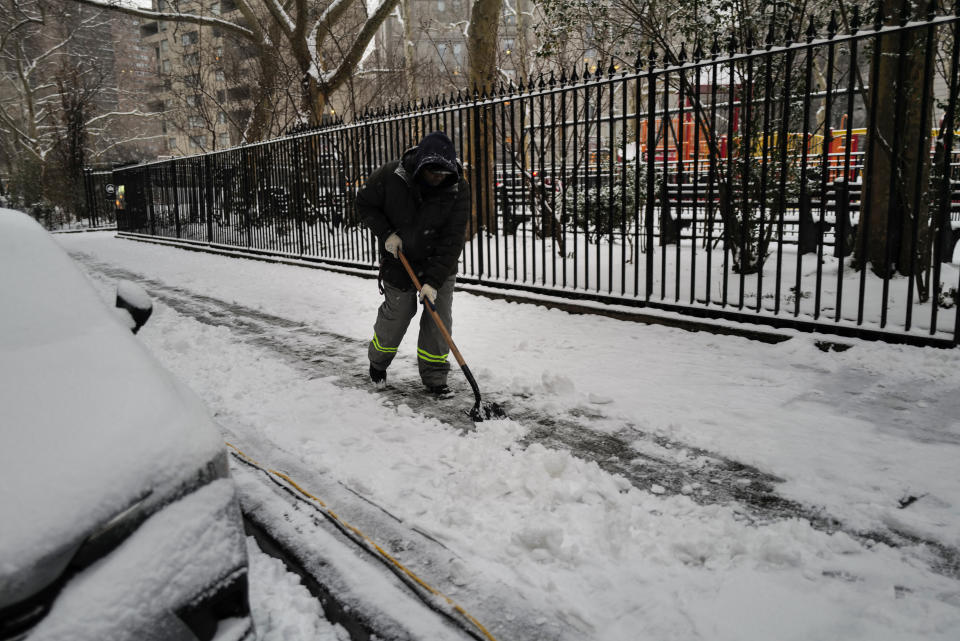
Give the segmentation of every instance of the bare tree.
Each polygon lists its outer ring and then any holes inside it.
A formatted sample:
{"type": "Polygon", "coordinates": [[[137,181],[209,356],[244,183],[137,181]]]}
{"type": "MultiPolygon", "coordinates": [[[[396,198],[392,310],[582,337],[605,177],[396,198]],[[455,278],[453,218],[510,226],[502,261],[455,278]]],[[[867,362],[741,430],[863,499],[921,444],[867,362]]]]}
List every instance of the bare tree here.
{"type": "MultiPolygon", "coordinates": [[[[318,7],[306,0],[235,0],[234,4],[239,11],[240,19],[233,20],[223,17],[176,11],[158,11],[141,9],[124,5],[118,0],[73,0],[79,3],[117,11],[149,19],[216,27],[256,47],[261,65],[261,78],[272,78],[275,70],[267,68],[278,45],[285,42],[284,53],[290,56],[299,72],[299,114],[312,125],[320,125],[326,106],[334,92],[346,85],[371,40],[398,0],[382,0],[360,25],[353,19],[350,11],[356,0],[334,0],[318,7]],[[328,63],[328,58],[338,58],[335,64],[328,63]]],[[[265,131],[262,120],[268,114],[255,108],[252,130],[259,133],[265,131]]]]}
{"type": "Polygon", "coordinates": [[[111,30],[103,11],[86,9],[70,12],[61,4],[42,0],[0,0],[0,139],[0,156],[10,177],[12,194],[22,207],[45,201],[79,213],[80,173],[86,162],[106,156],[119,145],[132,142],[138,136],[128,135],[129,129],[121,125],[124,118],[147,116],[138,109],[118,110],[118,88],[96,60],[76,53],[85,47],[84,41],[102,39],[102,34],[111,30]]]}

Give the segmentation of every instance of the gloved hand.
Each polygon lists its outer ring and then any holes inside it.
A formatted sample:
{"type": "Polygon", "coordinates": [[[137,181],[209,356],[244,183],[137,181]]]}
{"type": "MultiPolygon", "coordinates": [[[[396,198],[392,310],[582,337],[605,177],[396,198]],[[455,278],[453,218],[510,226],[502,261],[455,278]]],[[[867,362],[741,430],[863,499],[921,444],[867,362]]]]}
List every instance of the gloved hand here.
{"type": "Polygon", "coordinates": [[[398,253],[402,248],[402,241],[396,233],[391,233],[387,238],[384,244],[386,251],[393,255],[394,258],[398,258],[398,253]]]}
{"type": "Polygon", "coordinates": [[[423,303],[427,298],[431,303],[435,304],[437,295],[437,290],[432,286],[428,284],[424,283],[421,288],[420,293],[420,302],[423,303]]]}

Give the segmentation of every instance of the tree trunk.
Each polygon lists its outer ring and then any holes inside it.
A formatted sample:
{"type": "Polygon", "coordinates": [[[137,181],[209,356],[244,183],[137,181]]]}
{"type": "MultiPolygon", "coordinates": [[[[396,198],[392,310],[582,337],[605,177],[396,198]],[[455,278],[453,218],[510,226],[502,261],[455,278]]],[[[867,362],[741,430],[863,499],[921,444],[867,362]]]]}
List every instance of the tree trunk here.
{"type": "MultiPolygon", "coordinates": [[[[932,99],[924,99],[924,92],[929,90],[933,66],[925,64],[927,53],[927,30],[914,30],[884,37],[879,44],[879,56],[875,56],[871,75],[877,86],[871,94],[876,103],[868,106],[875,111],[869,116],[876,124],[868,133],[869,165],[866,169],[865,188],[869,195],[859,229],[857,265],[864,266],[869,262],[874,273],[885,278],[897,271],[904,275],[920,275],[930,266],[929,232],[930,228],[928,200],[925,196],[930,174],[930,155],[926,144],[930,132],[932,99]],[[915,237],[916,255],[910,257],[915,237]],[[918,197],[917,184],[921,187],[918,197]]],[[[919,16],[926,16],[930,0],[919,0],[912,6],[907,0],[883,0],[881,8],[888,24],[896,24],[914,5],[919,16]]]]}
{"type": "MultiPolygon", "coordinates": [[[[495,147],[495,121],[492,108],[478,106],[468,112],[469,122],[469,147],[467,151],[468,173],[473,192],[472,224],[467,232],[476,234],[481,228],[493,232],[496,228],[496,216],[494,199],[495,165],[494,151],[495,147]]],[[[496,80],[497,34],[502,0],[475,0],[471,12],[470,28],[467,45],[469,60],[469,91],[477,90],[482,96],[485,90],[492,91],[496,80]]]]}

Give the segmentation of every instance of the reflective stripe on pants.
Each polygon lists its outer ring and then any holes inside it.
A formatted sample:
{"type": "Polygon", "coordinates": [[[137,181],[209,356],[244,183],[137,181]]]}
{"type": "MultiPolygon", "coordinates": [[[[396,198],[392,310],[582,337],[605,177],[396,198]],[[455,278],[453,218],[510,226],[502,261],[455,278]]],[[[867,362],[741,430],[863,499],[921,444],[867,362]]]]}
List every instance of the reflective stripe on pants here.
{"type": "MultiPolygon", "coordinates": [[[[374,335],[369,345],[368,355],[371,365],[385,371],[392,362],[412,318],[416,315],[419,304],[417,293],[414,289],[403,291],[383,282],[384,300],[379,309],[374,328],[374,335]]],[[[429,312],[424,308],[421,314],[417,349],[419,373],[424,384],[430,386],[445,384],[450,368],[448,359],[449,348],[429,312]]],[[[451,275],[439,288],[435,305],[440,318],[452,335],[452,298],[456,277],[451,275]]]]}

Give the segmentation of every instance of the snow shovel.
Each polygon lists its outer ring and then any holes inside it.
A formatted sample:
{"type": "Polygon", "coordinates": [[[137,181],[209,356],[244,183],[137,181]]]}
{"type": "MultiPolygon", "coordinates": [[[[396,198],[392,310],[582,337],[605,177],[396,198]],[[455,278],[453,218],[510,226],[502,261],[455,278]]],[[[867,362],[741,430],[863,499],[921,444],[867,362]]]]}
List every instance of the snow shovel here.
{"type": "MultiPolygon", "coordinates": [[[[486,419],[497,419],[506,417],[504,410],[495,403],[487,403],[482,401],[478,385],[469,368],[436,310],[434,303],[423,296],[422,304],[427,308],[453,354],[465,376],[472,388],[476,401],[474,407],[466,413],[475,422],[481,422],[486,419]]],[[[403,253],[398,251],[399,258],[419,293],[421,291],[421,284],[403,253]]]]}

